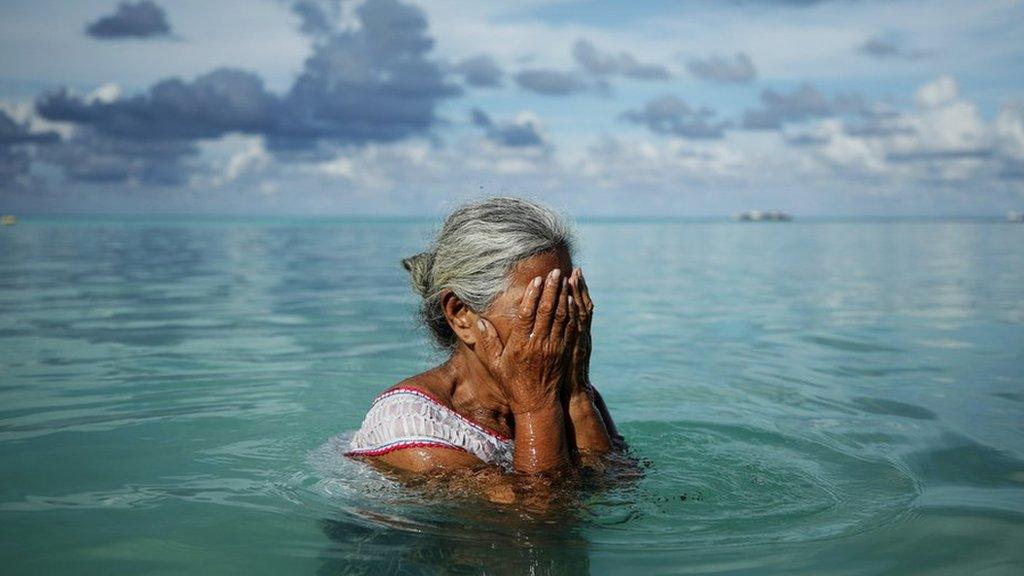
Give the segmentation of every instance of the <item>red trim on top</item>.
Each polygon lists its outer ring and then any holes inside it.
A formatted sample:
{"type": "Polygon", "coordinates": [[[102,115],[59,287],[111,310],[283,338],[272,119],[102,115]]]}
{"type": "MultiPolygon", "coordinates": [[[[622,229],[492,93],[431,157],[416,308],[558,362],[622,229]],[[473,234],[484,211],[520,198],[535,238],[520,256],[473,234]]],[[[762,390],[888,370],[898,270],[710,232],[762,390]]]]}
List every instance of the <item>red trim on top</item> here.
{"type": "Polygon", "coordinates": [[[382,393],[375,398],[373,402],[374,404],[390,394],[404,391],[416,393],[422,396],[450,412],[472,426],[477,428],[491,436],[507,442],[514,440],[473,420],[457,412],[453,409],[442,402],[431,394],[420,389],[409,386],[400,386],[388,390],[382,393]]]}
{"type": "Polygon", "coordinates": [[[432,448],[443,448],[466,452],[462,447],[444,443],[424,441],[414,441],[398,443],[378,449],[362,449],[352,450],[344,453],[345,456],[378,456],[402,449],[427,447],[432,448]]]}

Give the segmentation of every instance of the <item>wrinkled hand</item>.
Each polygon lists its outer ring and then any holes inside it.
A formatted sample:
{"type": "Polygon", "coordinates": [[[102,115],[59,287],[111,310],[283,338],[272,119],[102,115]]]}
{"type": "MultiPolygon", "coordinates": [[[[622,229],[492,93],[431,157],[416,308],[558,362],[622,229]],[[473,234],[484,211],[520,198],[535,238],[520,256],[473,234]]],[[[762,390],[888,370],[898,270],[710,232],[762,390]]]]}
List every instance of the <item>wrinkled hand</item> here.
{"type": "Polygon", "coordinates": [[[576,314],[577,338],[571,353],[570,368],[566,382],[567,392],[570,396],[577,393],[589,391],[589,366],[592,348],[591,333],[591,325],[594,306],[581,268],[576,267],[568,280],[574,303],[570,310],[576,314]]]}
{"type": "Polygon", "coordinates": [[[483,356],[489,369],[507,393],[513,413],[518,414],[535,411],[558,402],[560,386],[569,370],[570,352],[576,339],[578,315],[571,313],[572,302],[567,279],[563,277],[560,270],[554,269],[545,278],[537,276],[526,289],[507,341],[502,343],[492,323],[484,318],[478,320],[483,356]]]}

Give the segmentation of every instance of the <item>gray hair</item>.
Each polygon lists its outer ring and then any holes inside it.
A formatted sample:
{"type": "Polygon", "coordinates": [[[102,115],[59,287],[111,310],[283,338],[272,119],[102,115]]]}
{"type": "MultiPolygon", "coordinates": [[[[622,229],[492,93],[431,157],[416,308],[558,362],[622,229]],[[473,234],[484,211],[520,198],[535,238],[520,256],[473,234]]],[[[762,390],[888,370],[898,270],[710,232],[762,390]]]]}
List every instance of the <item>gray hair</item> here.
{"type": "Polygon", "coordinates": [[[521,261],[538,254],[561,248],[573,254],[573,237],[569,224],[555,211],[530,201],[512,197],[493,197],[460,206],[448,216],[436,238],[427,251],[402,260],[402,264],[409,273],[413,289],[423,297],[420,313],[422,320],[437,342],[445,349],[454,350],[458,339],[447,322],[442,308],[441,292],[448,288],[474,312],[481,313],[487,309],[498,295],[508,288],[510,271],[521,261]]]}

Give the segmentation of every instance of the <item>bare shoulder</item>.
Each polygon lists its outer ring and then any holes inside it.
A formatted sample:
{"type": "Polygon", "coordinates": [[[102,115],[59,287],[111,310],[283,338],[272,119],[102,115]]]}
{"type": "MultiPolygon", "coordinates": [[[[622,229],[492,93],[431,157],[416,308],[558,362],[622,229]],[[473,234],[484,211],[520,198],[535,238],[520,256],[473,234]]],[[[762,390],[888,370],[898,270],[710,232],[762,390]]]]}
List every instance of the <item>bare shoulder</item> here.
{"type": "Polygon", "coordinates": [[[383,392],[385,393],[394,390],[404,388],[409,388],[421,391],[451,407],[449,387],[442,377],[440,373],[439,367],[434,367],[418,374],[411,376],[400,381],[383,392]]]}
{"type": "MultiPolygon", "coordinates": [[[[376,466],[416,473],[420,473],[459,469],[483,467],[485,463],[475,456],[463,450],[453,447],[411,446],[393,450],[386,453],[372,456],[360,456],[360,458],[376,466]]],[[[385,392],[404,388],[417,390],[450,407],[450,395],[439,369],[435,367],[416,375],[406,378],[390,387],[385,392]]]]}

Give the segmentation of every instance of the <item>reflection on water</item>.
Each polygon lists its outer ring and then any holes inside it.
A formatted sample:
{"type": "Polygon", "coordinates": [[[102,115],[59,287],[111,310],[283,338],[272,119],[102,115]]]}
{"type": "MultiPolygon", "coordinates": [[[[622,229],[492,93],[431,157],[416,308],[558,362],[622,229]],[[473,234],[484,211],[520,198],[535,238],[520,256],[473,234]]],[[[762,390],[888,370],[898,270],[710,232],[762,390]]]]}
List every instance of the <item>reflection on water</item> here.
{"type": "Polygon", "coordinates": [[[439,359],[414,324],[416,304],[397,261],[420,250],[431,226],[422,223],[333,221],[263,222],[28,222],[0,231],[0,558],[11,573],[210,572],[357,574],[406,573],[573,574],[623,572],[1016,574],[1024,565],[1024,371],[1024,228],[1003,225],[920,223],[741,225],[729,223],[616,222],[582,224],[581,257],[597,303],[593,376],[643,469],[642,477],[579,489],[572,504],[542,515],[504,506],[422,497],[341,456],[339,433],[355,430],[377,392],[439,359]]]}
{"type": "Polygon", "coordinates": [[[559,518],[541,522],[536,519],[494,515],[488,518],[475,514],[467,514],[446,525],[438,525],[427,531],[413,531],[404,526],[389,527],[386,518],[376,517],[373,527],[336,519],[323,519],[322,530],[332,543],[322,556],[324,564],[317,573],[323,575],[350,574],[493,574],[497,575],[552,574],[580,575],[590,573],[587,541],[572,527],[572,518],[559,518]]]}

